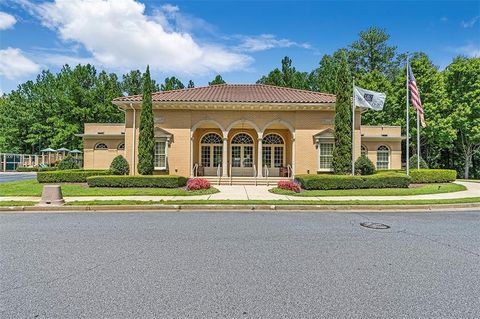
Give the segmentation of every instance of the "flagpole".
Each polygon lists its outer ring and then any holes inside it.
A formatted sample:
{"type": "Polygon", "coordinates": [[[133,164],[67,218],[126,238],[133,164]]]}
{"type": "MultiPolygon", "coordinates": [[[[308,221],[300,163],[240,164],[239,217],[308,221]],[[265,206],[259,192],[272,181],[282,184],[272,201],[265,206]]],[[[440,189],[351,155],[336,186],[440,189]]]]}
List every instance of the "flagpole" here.
{"type": "Polygon", "coordinates": [[[420,169],[420,126],[419,122],[420,122],[419,116],[419,112],[417,109],[416,119],[417,117],[417,169],[420,169]]]}
{"type": "Polygon", "coordinates": [[[407,51],[406,64],[406,173],[408,177],[409,175],[409,84],[408,86],[409,78],[408,80],[409,74],[409,69],[408,71],[409,64],[408,57],[408,53],[407,51]]]}
{"type": "Polygon", "coordinates": [[[353,77],[352,84],[352,175],[355,175],[355,158],[354,153],[355,155],[355,94],[354,89],[355,91],[355,84],[354,79],[353,77]]]}

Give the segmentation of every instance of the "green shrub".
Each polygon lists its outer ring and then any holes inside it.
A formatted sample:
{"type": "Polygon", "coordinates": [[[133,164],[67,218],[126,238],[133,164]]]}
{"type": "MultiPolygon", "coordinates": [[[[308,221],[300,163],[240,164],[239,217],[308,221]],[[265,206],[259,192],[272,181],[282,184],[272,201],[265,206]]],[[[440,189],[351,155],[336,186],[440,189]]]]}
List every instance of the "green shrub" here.
{"type": "Polygon", "coordinates": [[[387,174],[378,174],[366,176],[336,175],[297,175],[296,179],[304,189],[311,190],[349,189],[374,188],[405,188],[409,186],[410,182],[410,178],[404,174],[392,172],[387,174]]]}
{"type": "Polygon", "coordinates": [[[110,175],[106,176],[98,176],[88,177],[87,180],[88,185],[92,187],[116,187],[121,188],[138,187],[173,188],[182,187],[186,185],[188,179],[184,177],[180,176],[173,175],[151,176],[127,176],[110,175]]]}
{"type": "Polygon", "coordinates": [[[375,167],[371,160],[367,157],[367,156],[363,155],[356,160],[355,165],[355,170],[356,174],[361,175],[371,175],[375,173],[375,167]]]}
{"type": "Polygon", "coordinates": [[[38,171],[38,167],[32,167],[20,166],[16,168],[16,171],[19,172],[36,172],[38,171]]]}
{"type": "Polygon", "coordinates": [[[129,164],[125,158],[121,155],[118,155],[118,156],[114,158],[110,166],[110,172],[115,175],[128,175],[129,173],[129,164]]]}
{"type": "MultiPolygon", "coordinates": [[[[413,155],[409,160],[409,165],[410,169],[416,169],[417,167],[417,160],[418,156],[417,155],[413,155]]],[[[421,157],[420,158],[420,168],[423,169],[428,169],[428,165],[425,160],[421,157]]]]}
{"type": "Polygon", "coordinates": [[[411,182],[414,183],[440,183],[451,182],[455,180],[457,176],[457,172],[455,170],[441,169],[421,169],[419,170],[415,169],[410,170],[411,182]]]}
{"type": "Polygon", "coordinates": [[[68,155],[60,161],[58,165],[58,169],[61,170],[66,170],[79,169],[79,164],[78,166],[77,160],[70,155],[68,155]]]}
{"type": "Polygon", "coordinates": [[[84,183],[87,181],[87,177],[91,176],[106,175],[110,173],[108,170],[89,170],[78,169],[74,170],[63,170],[40,172],[37,173],[37,181],[40,183],[84,183]]]}

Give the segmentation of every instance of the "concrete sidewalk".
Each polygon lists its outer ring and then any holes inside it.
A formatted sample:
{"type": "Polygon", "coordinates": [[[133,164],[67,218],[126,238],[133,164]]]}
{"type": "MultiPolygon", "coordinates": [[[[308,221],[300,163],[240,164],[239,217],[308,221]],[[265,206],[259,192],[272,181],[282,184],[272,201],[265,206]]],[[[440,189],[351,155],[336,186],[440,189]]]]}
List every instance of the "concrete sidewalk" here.
{"type": "MultiPolygon", "coordinates": [[[[303,200],[314,200],[337,201],[356,200],[363,201],[374,200],[378,201],[401,200],[412,200],[453,199],[475,197],[480,197],[480,183],[470,182],[462,182],[458,181],[454,183],[466,186],[467,190],[458,192],[423,195],[397,196],[339,196],[317,197],[307,197],[291,196],[274,194],[268,191],[274,187],[270,186],[236,185],[232,186],[214,186],[221,191],[211,195],[189,196],[85,196],[65,197],[65,202],[80,201],[105,200],[132,200],[149,201],[172,200],[268,200],[284,200],[288,201],[303,200]]],[[[39,197],[11,196],[13,197],[0,197],[0,201],[40,201],[39,197]]]]}

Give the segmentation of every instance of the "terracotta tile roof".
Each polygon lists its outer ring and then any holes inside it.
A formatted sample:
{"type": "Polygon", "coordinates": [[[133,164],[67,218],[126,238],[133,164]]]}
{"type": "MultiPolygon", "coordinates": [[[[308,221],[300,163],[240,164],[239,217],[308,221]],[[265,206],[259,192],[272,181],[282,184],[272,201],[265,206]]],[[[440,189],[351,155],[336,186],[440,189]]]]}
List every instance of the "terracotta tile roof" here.
{"type": "MultiPolygon", "coordinates": [[[[241,103],[309,103],[316,104],[335,103],[335,95],[304,90],[282,87],[260,84],[223,84],[204,87],[182,89],[169,91],[156,92],[151,95],[154,102],[208,102],[241,103]]],[[[139,102],[143,99],[141,95],[120,97],[113,100],[115,102],[139,102]]]]}

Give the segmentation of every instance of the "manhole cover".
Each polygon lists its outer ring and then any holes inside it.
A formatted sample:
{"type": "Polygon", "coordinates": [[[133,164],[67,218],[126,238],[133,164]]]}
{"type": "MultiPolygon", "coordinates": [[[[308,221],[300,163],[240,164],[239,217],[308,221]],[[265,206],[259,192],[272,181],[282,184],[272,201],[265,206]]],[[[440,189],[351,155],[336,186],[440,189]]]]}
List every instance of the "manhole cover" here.
{"type": "Polygon", "coordinates": [[[391,227],[387,225],[386,224],[370,222],[363,222],[359,224],[363,227],[364,227],[372,229],[388,229],[391,227]]]}

